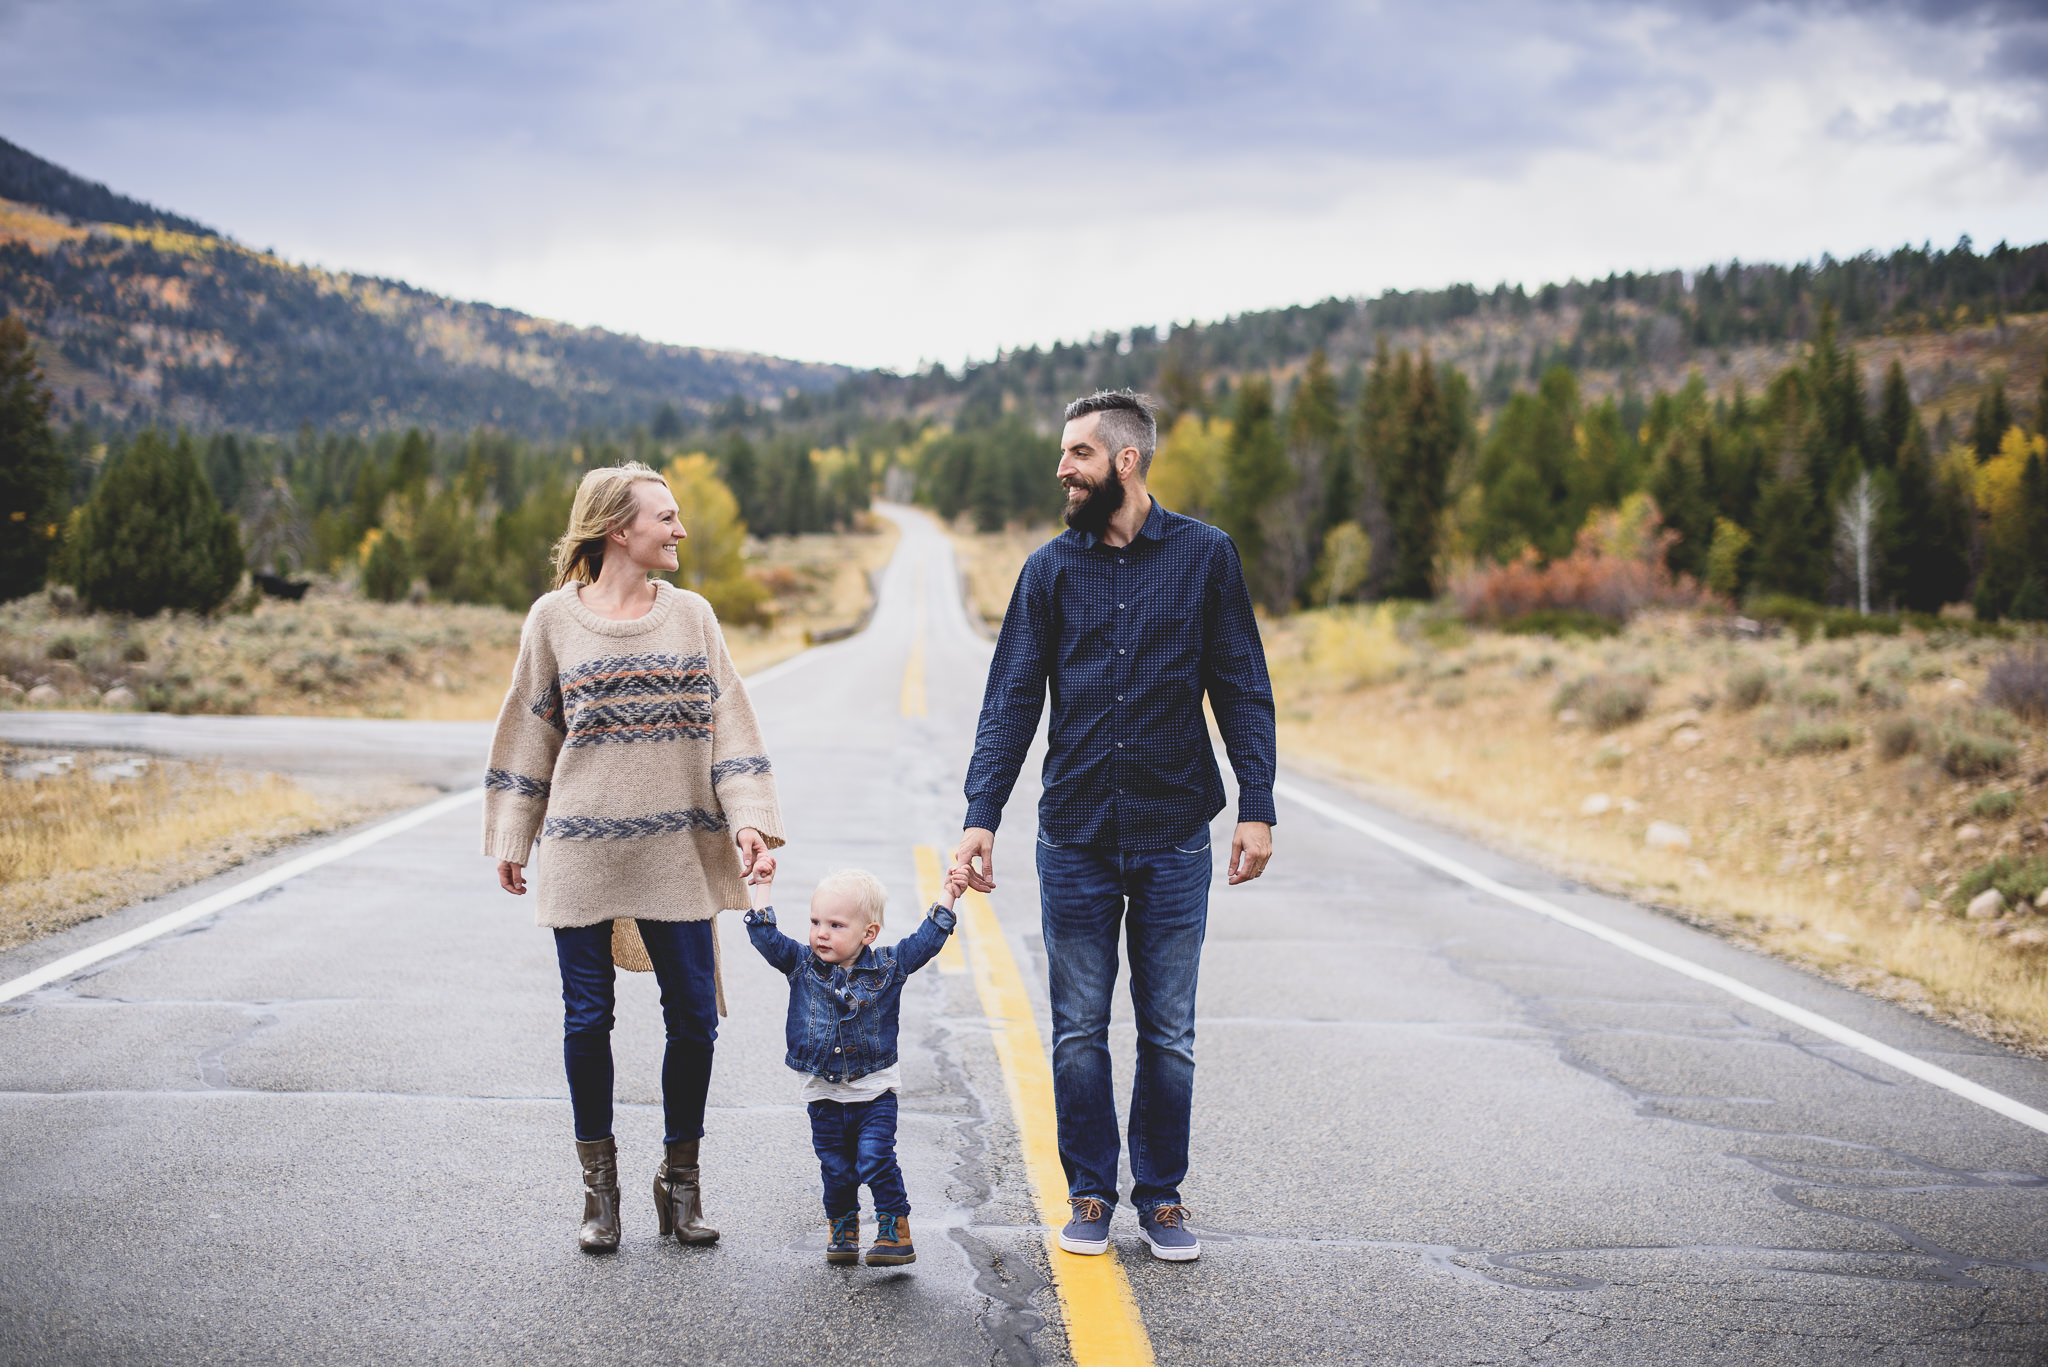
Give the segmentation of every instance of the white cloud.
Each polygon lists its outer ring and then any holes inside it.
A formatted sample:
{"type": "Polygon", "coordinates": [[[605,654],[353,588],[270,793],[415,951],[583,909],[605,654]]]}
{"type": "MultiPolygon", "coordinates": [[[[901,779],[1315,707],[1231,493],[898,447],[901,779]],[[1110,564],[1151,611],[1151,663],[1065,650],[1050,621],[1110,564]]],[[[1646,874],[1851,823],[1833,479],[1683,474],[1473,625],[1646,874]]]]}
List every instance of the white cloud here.
{"type": "Polygon", "coordinates": [[[245,3],[174,9],[138,0],[39,0],[0,11],[0,132],[82,172],[287,253],[556,316],[682,342],[900,367],[1103,330],[1361,291],[1816,254],[1915,240],[2038,235],[2048,202],[2035,22],[1991,7],[1931,18],[1894,6],[1511,5],[1503,0],[1449,0],[1431,6],[1177,3],[966,7],[911,3],[703,5],[686,12],[633,0],[589,6],[386,6],[346,12],[245,3]]]}

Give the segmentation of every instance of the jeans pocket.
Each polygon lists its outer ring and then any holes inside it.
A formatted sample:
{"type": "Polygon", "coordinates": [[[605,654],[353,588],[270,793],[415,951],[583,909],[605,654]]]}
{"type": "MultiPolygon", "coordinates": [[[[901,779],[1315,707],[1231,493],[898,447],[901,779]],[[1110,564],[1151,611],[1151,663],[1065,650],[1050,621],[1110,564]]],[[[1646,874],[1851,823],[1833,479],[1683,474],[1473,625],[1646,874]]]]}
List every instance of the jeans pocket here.
{"type": "Polygon", "coordinates": [[[1211,837],[1206,827],[1196,839],[1200,842],[1190,846],[1176,845],[1172,847],[1175,852],[1185,854],[1196,854],[1204,852],[1211,848],[1211,837]]]}

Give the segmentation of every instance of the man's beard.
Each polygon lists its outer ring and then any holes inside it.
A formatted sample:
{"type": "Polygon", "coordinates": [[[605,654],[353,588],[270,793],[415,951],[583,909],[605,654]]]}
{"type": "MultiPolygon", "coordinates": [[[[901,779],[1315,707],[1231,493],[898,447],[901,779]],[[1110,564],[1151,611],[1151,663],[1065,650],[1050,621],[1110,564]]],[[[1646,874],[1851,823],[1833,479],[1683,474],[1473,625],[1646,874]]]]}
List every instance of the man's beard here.
{"type": "Polygon", "coordinates": [[[1064,520],[1069,527],[1085,534],[1100,536],[1105,532],[1112,519],[1125,503],[1126,491],[1121,481],[1112,476],[1099,483],[1080,482],[1078,489],[1069,487],[1069,500],[1064,512],[1064,520]],[[1085,496],[1078,502],[1073,500],[1072,493],[1085,490],[1085,496]]]}

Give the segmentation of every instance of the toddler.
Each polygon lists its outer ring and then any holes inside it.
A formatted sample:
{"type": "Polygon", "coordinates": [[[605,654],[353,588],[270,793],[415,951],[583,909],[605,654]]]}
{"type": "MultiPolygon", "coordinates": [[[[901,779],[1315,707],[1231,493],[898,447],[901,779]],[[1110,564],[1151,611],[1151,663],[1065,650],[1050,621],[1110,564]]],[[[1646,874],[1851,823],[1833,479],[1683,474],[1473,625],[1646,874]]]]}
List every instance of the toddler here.
{"type": "Polygon", "coordinates": [[[751,942],[791,985],[786,1029],[787,1065],[806,1075],[801,1096],[808,1102],[814,1147],[822,1168],[825,1209],[831,1229],[826,1261],[846,1265],[860,1262],[859,1186],[868,1185],[876,1212],[879,1235],[865,1257],[868,1266],[894,1266],[916,1261],[908,1219],[910,1207],[895,1151],[899,1071],[897,1041],[901,993],[907,978],[937,954],[956,923],[952,905],[967,885],[964,867],[947,871],[942,897],[916,932],[886,949],[873,946],[883,922],[886,891],[875,875],[859,870],[838,871],[821,880],[810,903],[808,947],[780,932],[770,900],[775,863],[765,855],[766,877],[755,885],[757,906],[745,917],[751,942]]]}

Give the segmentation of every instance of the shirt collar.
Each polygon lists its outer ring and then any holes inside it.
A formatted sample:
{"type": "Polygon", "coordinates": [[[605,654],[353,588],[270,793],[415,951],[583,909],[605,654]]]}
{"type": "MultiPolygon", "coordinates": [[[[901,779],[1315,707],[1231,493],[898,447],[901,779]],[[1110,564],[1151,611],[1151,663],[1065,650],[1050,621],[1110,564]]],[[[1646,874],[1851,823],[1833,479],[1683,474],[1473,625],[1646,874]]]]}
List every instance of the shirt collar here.
{"type": "MultiPolygon", "coordinates": [[[[1163,541],[1165,529],[1165,510],[1155,495],[1151,500],[1150,512],[1133,541],[1141,539],[1157,542],[1163,541]]],[[[1078,537],[1083,548],[1092,550],[1101,539],[1094,534],[1070,530],[1078,537]]]]}

